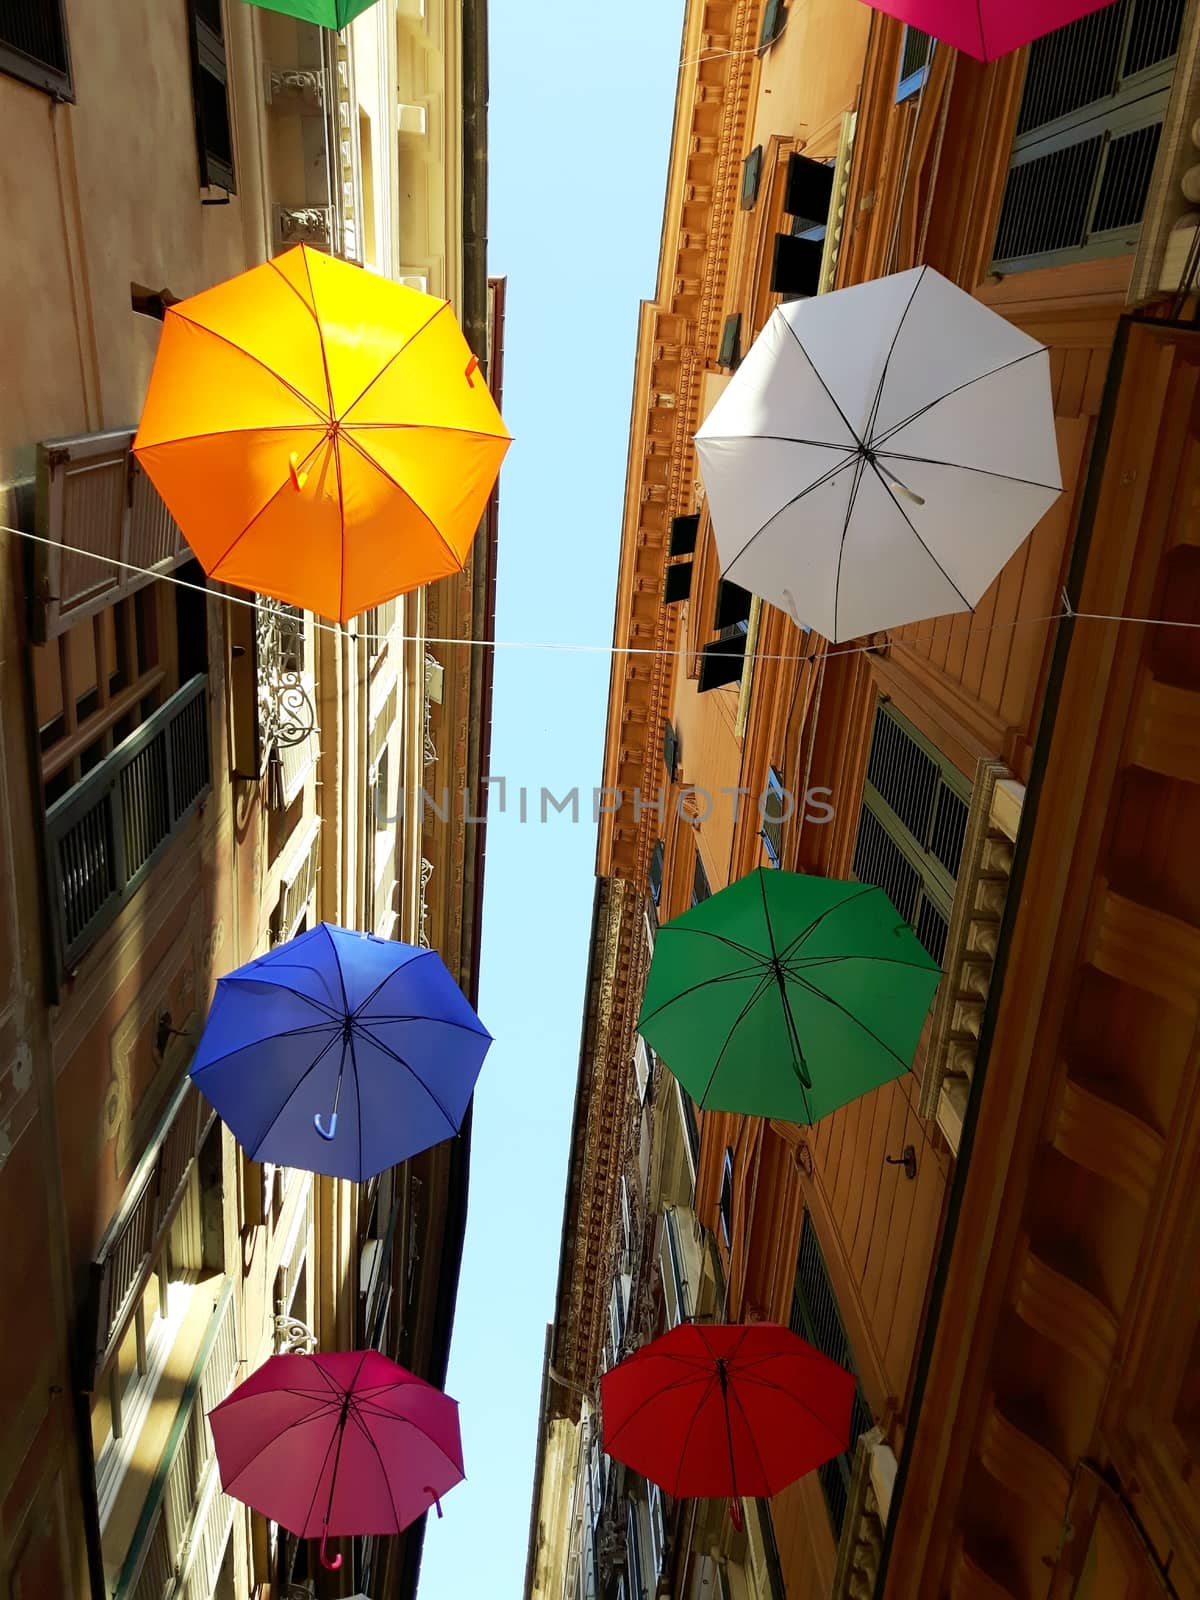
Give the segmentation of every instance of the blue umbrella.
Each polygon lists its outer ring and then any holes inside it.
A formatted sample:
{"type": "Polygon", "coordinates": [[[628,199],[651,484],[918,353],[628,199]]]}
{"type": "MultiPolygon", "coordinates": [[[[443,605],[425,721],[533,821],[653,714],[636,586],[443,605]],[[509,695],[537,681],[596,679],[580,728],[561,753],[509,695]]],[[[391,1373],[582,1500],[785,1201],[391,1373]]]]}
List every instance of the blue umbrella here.
{"type": "Polygon", "coordinates": [[[191,1077],[253,1159],[361,1181],[454,1135],[460,1127],[491,1039],[436,952],[322,924],[221,978],[191,1069],[191,1077]]]}

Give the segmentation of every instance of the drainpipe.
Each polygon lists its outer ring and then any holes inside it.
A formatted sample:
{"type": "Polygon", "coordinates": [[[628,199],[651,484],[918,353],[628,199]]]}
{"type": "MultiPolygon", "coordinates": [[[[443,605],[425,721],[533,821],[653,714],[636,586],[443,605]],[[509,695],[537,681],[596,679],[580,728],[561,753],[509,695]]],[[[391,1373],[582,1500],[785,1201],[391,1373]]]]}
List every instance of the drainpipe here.
{"type": "MultiPolygon", "coordinates": [[[[931,1286],[929,1306],[919,1352],[904,1445],[885,1530],[874,1594],[885,1598],[890,1559],[920,1422],[954,1248],[956,1228],[969,1178],[970,1162],[1012,942],[1030,854],[1075,623],[1070,616],[1058,624],[1042,713],[993,968],[993,976],[981,1024],[977,1055],[941,1242],[931,1286]]],[[[1087,564],[1103,472],[1119,394],[1132,316],[1125,315],[1119,320],[1071,559],[1067,587],[1068,595],[1078,597],[1087,564]]]]}

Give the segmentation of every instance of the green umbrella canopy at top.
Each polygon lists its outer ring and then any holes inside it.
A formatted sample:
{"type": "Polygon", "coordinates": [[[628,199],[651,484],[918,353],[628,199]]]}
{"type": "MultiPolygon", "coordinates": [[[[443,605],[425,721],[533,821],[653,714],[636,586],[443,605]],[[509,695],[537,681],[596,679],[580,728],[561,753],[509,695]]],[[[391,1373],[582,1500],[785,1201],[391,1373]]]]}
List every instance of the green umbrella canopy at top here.
{"type": "Polygon", "coordinates": [[[261,8],[285,14],[306,22],[314,23],[333,30],[340,30],[377,1],[375,0],[249,0],[261,8]]]}
{"type": "Polygon", "coordinates": [[[664,925],[657,934],[638,1029],[700,1107],[810,1124],[909,1069],[941,973],[882,890],[861,884],[761,868],[664,925]]]}

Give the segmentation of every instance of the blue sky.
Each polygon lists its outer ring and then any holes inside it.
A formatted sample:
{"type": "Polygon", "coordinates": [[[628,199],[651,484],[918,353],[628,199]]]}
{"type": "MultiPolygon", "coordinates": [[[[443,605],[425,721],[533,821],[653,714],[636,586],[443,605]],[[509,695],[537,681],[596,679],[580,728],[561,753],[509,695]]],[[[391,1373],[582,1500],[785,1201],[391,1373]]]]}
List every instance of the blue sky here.
{"type": "MultiPolygon", "coordinates": [[[[684,0],[611,0],[601,9],[564,7],[545,0],[490,0],[490,270],[508,275],[503,410],[515,438],[501,480],[497,638],[608,643],[620,536],[639,300],[654,293],[684,0]]],[[[610,657],[499,649],[496,662],[492,768],[508,779],[508,812],[490,817],[486,868],[480,1015],[495,1037],[476,1095],[467,1240],[447,1388],[460,1402],[467,1478],[427,1527],[419,1600],[519,1600],[523,1587],[545,1326],[553,1311],[595,865],[590,789],[599,782],[610,657]],[[541,785],[560,795],[577,784],[583,801],[577,826],[565,815],[538,820],[541,785]],[[529,789],[528,822],[520,823],[516,790],[529,789]]]]}

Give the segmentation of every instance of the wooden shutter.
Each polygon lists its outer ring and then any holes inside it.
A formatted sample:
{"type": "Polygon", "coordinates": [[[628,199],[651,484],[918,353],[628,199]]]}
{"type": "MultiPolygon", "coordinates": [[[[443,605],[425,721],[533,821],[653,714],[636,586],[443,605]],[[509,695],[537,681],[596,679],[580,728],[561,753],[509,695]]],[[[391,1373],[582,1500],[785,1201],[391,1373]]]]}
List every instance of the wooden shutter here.
{"type": "Polygon", "coordinates": [[[785,9],[784,0],[766,0],[763,12],[763,17],[759,43],[759,47],[762,48],[772,43],[782,31],[785,20],[785,9]]]}
{"type": "Polygon", "coordinates": [[[761,176],[763,149],[761,144],[755,146],[743,162],[740,202],[742,209],[753,209],[757,200],[761,176]]]}
{"type": "Polygon", "coordinates": [[[805,298],[814,296],[819,292],[824,251],[824,239],[801,238],[790,234],[779,233],[775,235],[770,283],[771,292],[794,298],[805,298]]]}
{"type": "Polygon", "coordinates": [[[191,556],[183,535],[131,452],[133,430],[119,430],[46,442],[38,445],[36,532],[42,541],[34,547],[33,638],[44,643],[149,583],[155,574],[168,572],[191,556]],[[129,566],[148,568],[147,572],[127,570],[129,566]]]}
{"type": "Polygon", "coordinates": [[[715,609],[715,627],[718,631],[748,624],[753,597],[747,590],[732,581],[721,579],[718,584],[715,609]]]}
{"type": "Polygon", "coordinates": [[[223,0],[188,0],[191,35],[193,94],[201,186],[216,186],[236,193],[232,127],[227,86],[227,65],[221,6],[223,0]]]}
{"type": "Polygon", "coordinates": [[[745,666],[746,633],[739,633],[728,639],[720,639],[705,645],[702,650],[697,686],[698,693],[705,693],[717,688],[739,683],[745,666]]]}
{"type": "Polygon", "coordinates": [[[718,355],[718,365],[736,369],[740,359],[741,313],[735,313],[727,318],[724,324],[718,355]]]}
{"type": "Polygon", "coordinates": [[[694,554],[697,542],[699,519],[698,513],[675,517],[672,521],[670,531],[668,553],[671,557],[694,554]]]}

